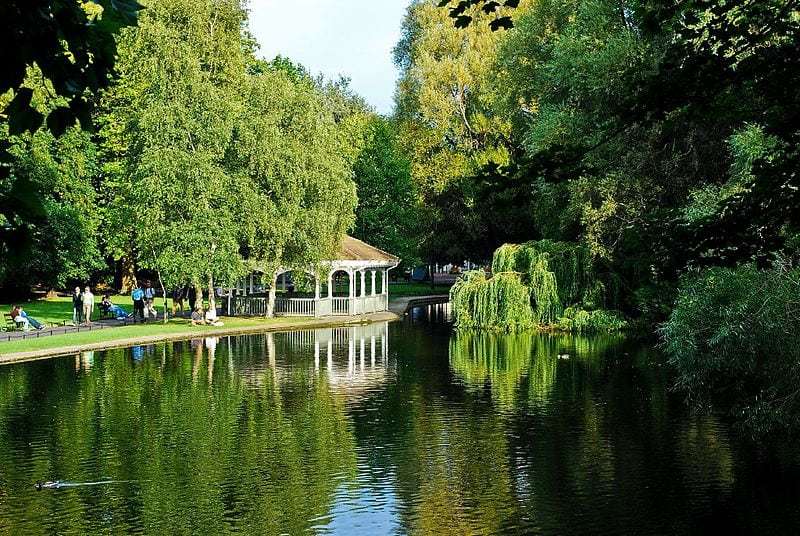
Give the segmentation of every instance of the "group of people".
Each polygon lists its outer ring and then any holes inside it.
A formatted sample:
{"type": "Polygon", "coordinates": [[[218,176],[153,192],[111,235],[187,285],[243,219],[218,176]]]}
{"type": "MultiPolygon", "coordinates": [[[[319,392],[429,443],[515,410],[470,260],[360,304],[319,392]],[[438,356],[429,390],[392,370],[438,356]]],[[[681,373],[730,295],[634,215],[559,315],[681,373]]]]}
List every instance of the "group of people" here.
{"type": "Polygon", "coordinates": [[[94,311],[95,301],[95,297],[88,285],[82,292],[80,287],[75,287],[72,297],[73,311],[73,324],[76,325],[84,324],[89,325],[94,311]]]}
{"type": "Polygon", "coordinates": [[[157,320],[158,314],[155,308],[156,291],[148,279],[143,285],[137,285],[130,294],[133,302],[133,314],[134,322],[138,319],[142,322],[144,322],[152,317],[157,320]]]}
{"type": "MultiPolygon", "coordinates": [[[[80,287],[75,287],[72,297],[73,311],[73,325],[90,325],[91,323],[95,305],[95,297],[88,285],[82,292],[80,287]]],[[[131,316],[121,307],[113,303],[109,294],[104,294],[100,304],[100,309],[103,313],[119,320],[123,320],[131,316]]]]}
{"type": "Polygon", "coordinates": [[[38,330],[44,329],[44,325],[26,313],[22,307],[23,306],[12,305],[12,308],[10,312],[10,316],[15,323],[22,326],[23,331],[28,331],[32,328],[38,330]]]}
{"type": "Polygon", "coordinates": [[[201,307],[196,307],[191,314],[191,323],[193,326],[204,325],[208,325],[218,327],[225,325],[219,320],[216,310],[213,308],[209,308],[204,312],[201,307]]]}
{"type": "MultiPolygon", "coordinates": [[[[99,305],[101,311],[106,315],[119,320],[130,318],[144,322],[152,317],[156,319],[158,314],[155,308],[156,292],[150,281],[143,281],[142,285],[137,285],[130,294],[133,304],[133,312],[129,313],[121,306],[114,304],[109,294],[104,294],[99,305]]],[[[95,296],[92,292],[90,287],[86,286],[82,291],[80,287],[75,287],[72,296],[73,315],[72,320],[74,326],[91,324],[95,306],[95,296]]],[[[214,307],[205,310],[201,307],[196,307],[191,314],[191,325],[223,326],[214,307]]],[[[39,330],[45,327],[42,323],[28,315],[21,306],[13,305],[10,314],[13,321],[19,325],[26,331],[32,328],[39,330]]],[[[188,286],[175,292],[177,299],[173,295],[173,301],[178,301],[183,311],[183,300],[188,299],[193,304],[193,288],[188,286]]]]}

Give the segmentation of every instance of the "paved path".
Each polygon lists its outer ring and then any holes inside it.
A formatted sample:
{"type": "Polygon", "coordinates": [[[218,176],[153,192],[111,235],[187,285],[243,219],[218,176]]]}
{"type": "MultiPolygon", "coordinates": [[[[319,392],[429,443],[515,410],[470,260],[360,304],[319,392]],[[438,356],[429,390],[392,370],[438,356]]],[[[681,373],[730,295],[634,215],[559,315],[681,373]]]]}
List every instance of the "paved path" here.
{"type": "MultiPolygon", "coordinates": [[[[295,329],[311,329],[336,325],[345,325],[365,322],[392,321],[403,317],[413,307],[435,304],[448,303],[449,295],[430,295],[426,296],[401,297],[390,300],[388,312],[351,317],[332,317],[320,318],[311,323],[297,324],[289,320],[285,323],[249,328],[223,329],[215,330],[213,334],[218,335],[273,331],[285,331],[295,329]]],[[[0,356],[0,363],[77,353],[81,351],[96,350],[139,344],[144,344],[167,340],[176,340],[199,336],[187,326],[187,332],[174,334],[112,341],[88,345],[19,353],[0,356]]],[[[132,324],[131,320],[125,322],[114,319],[104,319],[93,322],[92,326],[62,326],[24,332],[0,332],[0,350],[4,341],[44,337],[95,330],[110,329],[132,324]]],[[[201,335],[208,336],[208,332],[201,335]]]]}
{"type": "MultiPolygon", "coordinates": [[[[133,319],[129,318],[124,321],[109,318],[93,321],[90,326],[82,325],[75,326],[71,324],[48,327],[41,330],[36,330],[32,329],[26,332],[21,330],[8,332],[0,332],[0,343],[17,340],[22,340],[74,333],[91,331],[114,328],[134,324],[133,319]]],[[[156,319],[151,319],[150,322],[154,322],[163,320],[163,315],[156,319]]]]}

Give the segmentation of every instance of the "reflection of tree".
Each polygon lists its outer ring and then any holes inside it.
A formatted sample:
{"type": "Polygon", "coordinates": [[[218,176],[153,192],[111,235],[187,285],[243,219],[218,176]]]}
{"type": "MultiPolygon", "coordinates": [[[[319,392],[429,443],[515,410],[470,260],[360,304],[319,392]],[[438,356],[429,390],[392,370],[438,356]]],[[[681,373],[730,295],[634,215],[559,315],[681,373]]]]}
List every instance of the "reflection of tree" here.
{"type": "Polygon", "coordinates": [[[516,505],[508,464],[508,448],[505,423],[497,413],[488,410],[486,405],[475,403],[457,414],[452,408],[429,399],[422,392],[416,391],[411,395],[410,426],[395,457],[398,491],[403,500],[403,525],[410,534],[501,534],[503,524],[514,515],[516,505]]]}
{"type": "Polygon", "coordinates": [[[515,404],[520,380],[530,367],[532,344],[535,334],[528,332],[509,334],[499,334],[483,332],[456,332],[450,340],[450,365],[469,389],[483,390],[489,384],[493,396],[503,408],[512,408],[515,404]]]}
{"type": "MultiPolygon", "coordinates": [[[[198,363],[188,343],[155,347],[156,355],[135,363],[127,352],[115,351],[98,357],[90,370],[75,370],[73,360],[58,360],[26,365],[0,375],[0,423],[0,489],[7,490],[8,498],[0,498],[0,527],[4,533],[28,532],[33,522],[43,532],[74,533],[146,531],[159,534],[226,533],[235,530],[258,534],[306,532],[321,518],[329,515],[337,486],[355,473],[355,440],[341,400],[331,392],[326,382],[297,370],[276,385],[268,375],[265,383],[254,389],[226,366],[210,369],[207,350],[198,363]],[[54,495],[34,492],[32,485],[37,479],[92,481],[104,478],[137,481],[129,484],[65,490],[54,495]]],[[[228,362],[229,345],[219,342],[215,350],[216,362],[228,362]]]]}

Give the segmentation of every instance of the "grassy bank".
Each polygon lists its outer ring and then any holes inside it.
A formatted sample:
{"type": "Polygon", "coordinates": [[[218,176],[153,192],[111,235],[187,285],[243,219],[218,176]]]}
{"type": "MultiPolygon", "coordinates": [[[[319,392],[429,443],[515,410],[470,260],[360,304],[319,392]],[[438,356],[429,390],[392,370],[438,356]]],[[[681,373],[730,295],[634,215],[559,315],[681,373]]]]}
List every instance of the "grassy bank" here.
{"type": "MultiPolygon", "coordinates": [[[[9,313],[14,305],[21,305],[28,315],[43,323],[60,325],[64,322],[72,323],[72,304],[71,297],[59,297],[57,298],[43,299],[18,303],[0,304],[0,312],[9,313]]],[[[133,307],[130,296],[116,295],[111,297],[114,304],[121,306],[127,313],[132,313],[133,307]]],[[[102,294],[95,296],[96,304],[92,320],[98,320],[100,317],[99,304],[102,299],[102,294]]],[[[160,314],[163,309],[163,302],[160,297],[156,302],[156,307],[160,314]]],[[[171,306],[171,300],[168,299],[168,306],[171,306]]]]}
{"type": "Polygon", "coordinates": [[[167,337],[179,335],[190,337],[195,335],[204,336],[215,333],[239,329],[267,329],[283,326],[301,327],[314,322],[314,318],[284,318],[269,319],[223,318],[224,326],[219,328],[208,326],[193,326],[186,319],[172,319],[166,324],[156,322],[59,335],[6,342],[0,342],[0,356],[21,352],[66,348],[146,337],[167,337]]]}
{"type": "MultiPolygon", "coordinates": [[[[130,340],[145,337],[160,337],[205,335],[217,332],[241,329],[248,330],[301,327],[305,324],[319,323],[319,319],[309,318],[289,318],[284,317],[275,319],[257,318],[222,318],[225,326],[221,328],[202,326],[192,326],[188,320],[181,318],[173,318],[167,324],[157,321],[147,323],[116,327],[36,338],[0,342],[0,357],[10,354],[62,348],[73,348],[79,346],[130,340]]],[[[71,323],[72,317],[72,305],[70,296],[32,301],[21,303],[29,315],[44,323],[60,325],[64,322],[71,323]]],[[[433,295],[446,295],[449,291],[449,286],[438,285],[432,290],[429,284],[417,283],[398,283],[390,285],[390,298],[400,298],[433,295]]],[[[113,296],[112,301],[129,312],[133,310],[129,296],[113,296]]],[[[7,312],[13,307],[9,304],[0,304],[0,311],[7,312]]],[[[162,309],[162,300],[158,299],[156,304],[160,313],[162,309]]],[[[96,308],[93,320],[99,319],[99,312],[96,308]]],[[[171,308],[171,300],[166,304],[171,308]]]]}
{"type": "MultiPolygon", "coordinates": [[[[36,300],[13,304],[11,303],[0,304],[0,312],[9,313],[13,305],[22,305],[28,314],[41,322],[59,325],[66,321],[71,324],[72,316],[72,306],[71,297],[60,297],[56,298],[36,300]]],[[[403,297],[437,295],[445,295],[449,293],[450,285],[442,285],[438,284],[433,288],[427,283],[410,283],[398,282],[389,284],[390,299],[394,297],[403,297]]],[[[129,313],[133,310],[130,296],[124,295],[113,295],[112,302],[120,306],[129,313]]],[[[102,298],[102,294],[96,294],[96,305],[93,320],[98,320],[100,316],[99,311],[99,303],[102,298]]],[[[163,300],[159,297],[156,301],[156,307],[160,314],[163,309],[163,300]]],[[[171,308],[172,302],[169,298],[166,305],[171,308]]],[[[346,287],[342,290],[346,293],[346,287]]]]}

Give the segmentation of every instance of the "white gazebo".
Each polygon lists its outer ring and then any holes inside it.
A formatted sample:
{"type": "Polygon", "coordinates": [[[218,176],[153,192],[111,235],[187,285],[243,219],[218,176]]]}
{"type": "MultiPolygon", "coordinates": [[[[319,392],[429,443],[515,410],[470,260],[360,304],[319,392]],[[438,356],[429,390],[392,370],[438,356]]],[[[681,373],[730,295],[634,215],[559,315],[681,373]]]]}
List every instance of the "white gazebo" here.
{"type": "MultiPolygon", "coordinates": [[[[289,275],[297,270],[282,269],[278,272],[274,315],[279,316],[348,316],[379,312],[388,310],[388,293],[389,271],[399,265],[399,258],[352,237],[345,236],[335,258],[322,263],[328,274],[326,281],[321,281],[310,272],[303,273],[304,277],[309,277],[314,280],[313,295],[294,292],[294,279],[289,275]],[[347,279],[347,286],[339,284],[345,275],[347,279]]],[[[229,315],[257,316],[266,314],[268,299],[268,283],[261,280],[261,272],[256,271],[242,281],[229,294],[229,315]]]]}

